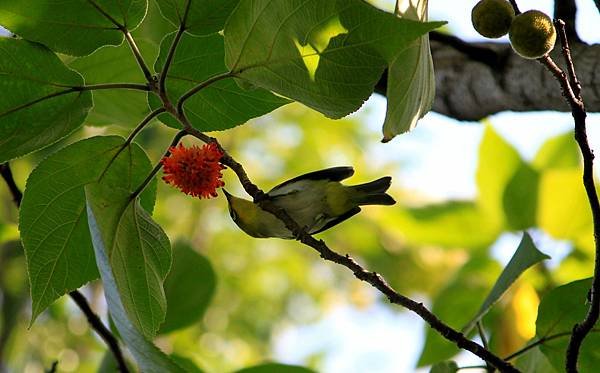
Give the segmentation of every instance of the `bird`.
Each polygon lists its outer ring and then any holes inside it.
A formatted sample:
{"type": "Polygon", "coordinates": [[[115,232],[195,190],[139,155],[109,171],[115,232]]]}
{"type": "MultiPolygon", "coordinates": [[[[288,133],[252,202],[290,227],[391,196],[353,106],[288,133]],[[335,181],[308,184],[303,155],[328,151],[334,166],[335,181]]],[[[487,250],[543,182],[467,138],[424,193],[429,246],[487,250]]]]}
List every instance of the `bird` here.
{"type": "MultiPolygon", "coordinates": [[[[349,166],[338,166],[308,173],[295,177],[276,186],[266,193],[266,198],[276,206],[286,211],[293,220],[309,234],[313,235],[326,230],[348,219],[361,211],[360,205],[392,205],[397,202],[386,192],[391,184],[391,176],[386,176],[370,182],[351,186],[340,183],[354,174],[354,169],[349,166]]],[[[222,189],[228,202],[230,216],[240,229],[250,236],[258,238],[267,238],[274,237],[284,239],[295,239],[294,234],[287,228],[283,222],[274,215],[264,210],[257,204],[249,200],[237,197],[222,189]]]]}

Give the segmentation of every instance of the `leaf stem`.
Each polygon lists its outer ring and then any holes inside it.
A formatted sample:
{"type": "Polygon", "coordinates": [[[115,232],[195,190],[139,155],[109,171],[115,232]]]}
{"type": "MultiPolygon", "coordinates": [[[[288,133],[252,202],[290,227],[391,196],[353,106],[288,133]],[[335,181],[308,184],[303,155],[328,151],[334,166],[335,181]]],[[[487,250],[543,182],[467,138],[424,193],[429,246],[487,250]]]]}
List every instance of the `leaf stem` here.
{"type": "Polygon", "coordinates": [[[150,85],[154,86],[156,82],[145,61],[137,45],[130,32],[126,29],[122,29],[126,40],[129,45],[132,52],[145,78],[150,85]]]}
{"type": "Polygon", "coordinates": [[[201,90],[209,86],[214,83],[224,79],[229,78],[234,76],[233,72],[228,71],[228,72],[223,73],[215,75],[192,88],[182,95],[179,99],[177,103],[177,113],[182,114],[183,112],[183,105],[187,99],[188,99],[201,90]]]}
{"type": "Polygon", "coordinates": [[[170,155],[170,149],[176,146],[181,139],[188,134],[185,130],[181,130],[174,137],[171,143],[161,158],[150,173],[146,178],[131,195],[130,198],[132,200],[139,196],[144,189],[152,180],[162,167],[162,159],[170,155]]]}
{"type": "Polygon", "coordinates": [[[124,148],[130,144],[140,131],[144,129],[146,125],[150,123],[153,119],[162,113],[166,111],[164,107],[160,107],[147,115],[135,128],[130,134],[126,140],[122,148],[124,148]]]}
{"type": "Polygon", "coordinates": [[[185,5],[185,9],[184,14],[177,32],[174,39],[171,44],[165,63],[162,70],[160,74],[159,83],[159,91],[166,95],[166,85],[165,85],[168,72],[175,54],[178,45],[185,31],[187,18],[188,17],[191,0],[187,0],[185,5]]]}

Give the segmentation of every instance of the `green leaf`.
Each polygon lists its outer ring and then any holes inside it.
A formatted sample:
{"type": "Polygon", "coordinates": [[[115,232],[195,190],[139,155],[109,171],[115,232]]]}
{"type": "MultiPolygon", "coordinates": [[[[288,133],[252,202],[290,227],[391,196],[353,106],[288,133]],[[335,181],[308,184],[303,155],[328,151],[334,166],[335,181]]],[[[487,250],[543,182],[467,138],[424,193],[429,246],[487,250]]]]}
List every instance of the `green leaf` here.
{"type": "Polygon", "coordinates": [[[426,244],[453,248],[457,247],[476,248],[487,247],[494,242],[500,232],[497,227],[489,224],[479,207],[472,202],[456,201],[450,201],[437,204],[433,204],[415,208],[398,209],[388,212],[390,216],[390,224],[396,225],[402,228],[403,237],[410,242],[421,244],[426,244]],[[466,236],[464,232],[470,232],[466,236]]]}
{"type": "MultiPolygon", "coordinates": [[[[0,163],[45,147],[63,138],[81,126],[92,104],[91,93],[70,91],[70,87],[83,86],[83,80],[81,76],[64,65],[56,55],[41,45],[13,38],[0,38],[0,100],[0,163]]],[[[27,2],[14,2],[24,4],[27,2]]]]}
{"type": "Polygon", "coordinates": [[[92,214],[94,221],[90,221],[90,227],[98,232],[92,231],[92,240],[98,261],[98,247],[105,251],[123,307],[132,323],[148,339],[153,338],[164,320],[167,307],[163,284],[170,269],[172,260],[170,244],[167,236],[137,201],[131,201],[131,191],[102,183],[85,185],[85,190],[88,209],[88,220],[92,214]]]}
{"type": "Polygon", "coordinates": [[[253,84],[298,101],[332,118],[340,118],[358,109],[371,94],[384,69],[415,40],[443,23],[423,23],[402,19],[378,9],[361,0],[334,0],[325,2],[317,0],[256,0],[241,0],[238,6],[232,13],[225,26],[226,64],[237,76],[253,84]]]}
{"type": "Polygon", "coordinates": [[[537,218],[537,225],[554,238],[576,240],[583,234],[591,238],[592,226],[592,218],[585,190],[581,181],[582,173],[580,168],[570,169],[553,169],[543,172],[539,184],[539,194],[537,218]]]}
{"type": "Polygon", "coordinates": [[[188,373],[204,373],[204,371],[197,367],[194,362],[190,359],[182,356],[171,354],[170,358],[174,361],[188,373]]]}
{"type": "Polygon", "coordinates": [[[445,362],[438,363],[433,365],[430,370],[430,373],[453,373],[458,372],[459,369],[457,364],[453,361],[443,361],[445,362]]]}
{"type": "Polygon", "coordinates": [[[304,367],[298,366],[288,365],[276,363],[269,363],[246,368],[237,371],[234,373],[316,373],[312,370],[304,367]]]}
{"type": "Polygon", "coordinates": [[[530,235],[524,231],[522,239],[519,245],[511,259],[500,275],[494,286],[486,298],[475,316],[462,330],[463,334],[468,334],[472,329],[490,309],[503,295],[522,273],[530,267],[537,263],[550,257],[539,251],[532,240],[530,235]]]}
{"type": "Polygon", "coordinates": [[[187,8],[187,16],[185,20],[185,30],[194,35],[207,35],[222,30],[226,20],[239,1],[240,0],[157,0],[159,6],[163,15],[172,23],[177,26],[181,25],[187,8]]]}
{"type": "MultiPolygon", "coordinates": [[[[188,118],[196,128],[202,131],[224,130],[241,124],[252,118],[263,115],[289,102],[288,100],[278,97],[263,89],[256,89],[249,91],[243,90],[230,78],[212,84],[198,92],[185,103],[185,111],[188,118]]],[[[223,62],[224,56],[223,36],[216,34],[203,37],[196,37],[184,34],[177,49],[175,57],[168,74],[167,91],[170,98],[174,103],[185,92],[215,75],[228,72],[223,62]]],[[[163,40],[159,57],[155,65],[156,71],[161,71],[174,36],[172,33],[163,40]]],[[[175,128],[179,128],[180,124],[168,114],[158,117],[165,123],[175,128]]],[[[160,101],[154,94],[149,94],[150,106],[154,109],[162,105],[160,101]]]]}
{"type": "Polygon", "coordinates": [[[65,54],[79,56],[88,54],[100,47],[106,45],[119,45],[123,40],[123,33],[119,29],[119,25],[131,30],[135,28],[142,20],[146,12],[147,0],[65,0],[54,2],[46,0],[30,0],[24,1],[0,0],[0,24],[5,28],[26,39],[44,44],[54,51],[65,54]]]}
{"type": "MultiPolygon", "coordinates": [[[[544,296],[538,308],[538,317],[536,323],[536,337],[541,338],[564,332],[570,332],[575,324],[583,320],[589,307],[587,300],[587,295],[592,283],[591,278],[572,282],[554,289],[544,296]]],[[[583,342],[578,362],[579,372],[595,372],[600,364],[600,352],[597,348],[600,344],[600,334],[592,331],[583,342]]],[[[569,340],[569,336],[561,338],[557,338],[543,343],[540,348],[553,367],[558,371],[564,371],[566,350],[569,340]]]]}
{"type": "MultiPolygon", "coordinates": [[[[153,0],[148,2],[148,9],[145,17],[141,24],[132,32],[132,35],[137,42],[143,41],[152,44],[154,48],[153,49],[152,57],[145,61],[155,61],[158,55],[160,44],[163,38],[168,34],[176,30],[176,29],[161,13],[158,4],[153,0]]],[[[149,52],[142,51],[144,57],[149,52]]]]}
{"type": "MultiPolygon", "coordinates": [[[[114,357],[113,353],[111,351],[107,351],[104,355],[98,368],[96,372],[99,373],[112,373],[119,372],[118,364],[114,357]]],[[[135,372],[135,367],[126,359],[126,365],[131,372],[135,372]]]]}
{"type": "MultiPolygon", "coordinates": [[[[459,328],[467,323],[471,315],[475,313],[480,304],[480,299],[484,298],[500,271],[499,266],[495,261],[485,257],[475,257],[465,264],[446,287],[435,297],[432,309],[434,314],[453,328],[459,328]]],[[[427,328],[425,344],[417,365],[424,366],[450,359],[460,351],[455,344],[446,340],[431,328],[427,328]]]]}
{"type": "Polygon", "coordinates": [[[523,230],[535,226],[537,210],[539,183],[540,176],[537,171],[527,164],[522,162],[517,169],[515,173],[505,186],[505,189],[502,197],[502,201],[507,224],[509,229],[514,230],[523,230]]]}
{"type": "Polygon", "coordinates": [[[490,126],[487,125],[480,145],[479,156],[479,163],[476,175],[476,179],[479,193],[478,199],[478,203],[488,223],[502,228],[505,226],[507,218],[505,215],[505,191],[508,185],[512,180],[516,180],[515,176],[524,165],[524,163],[517,151],[490,126]]]}
{"type": "Polygon", "coordinates": [[[173,264],[164,285],[168,307],[165,320],[160,329],[159,333],[166,333],[192,325],[202,317],[215,292],[216,284],[215,274],[209,261],[204,257],[185,244],[180,243],[173,246],[173,264]]]}
{"type": "Polygon", "coordinates": [[[567,133],[551,138],[544,143],[538,152],[533,162],[533,166],[539,170],[573,168],[579,168],[581,164],[580,157],[580,152],[572,132],[567,132],[567,133]]]}
{"type": "MultiPolygon", "coordinates": [[[[115,267],[109,258],[110,246],[106,244],[105,237],[107,233],[102,225],[109,222],[99,222],[96,217],[103,219],[102,215],[106,214],[108,210],[124,202],[119,197],[127,197],[129,193],[117,189],[107,190],[106,186],[96,185],[86,187],[86,192],[90,198],[87,205],[87,215],[96,258],[102,281],[110,315],[122,338],[137,362],[141,370],[146,373],[181,372],[186,372],[148,340],[138,328],[137,323],[131,319],[129,314],[125,309],[123,296],[118,289],[117,278],[122,275],[119,266],[115,267]],[[124,192],[126,195],[118,196],[124,192]]],[[[125,214],[134,213],[127,218],[137,217],[141,218],[147,223],[149,219],[135,201],[125,206],[125,214]]],[[[144,236],[153,235],[147,231],[143,231],[144,236]]],[[[155,231],[156,225],[151,229],[155,231]]]]}
{"type": "MultiPolygon", "coordinates": [[[[143,181],[152,168],[151,164],[143,150],[135,144],[128,146],[117,156],[124,143],[124,139],[116,136],[95,137],[77,142],[62,149],[45,159],[33,170],[27,182],[21,206],[19,228],[26,255],[32,301],[32,322],[49,305],[62,295],[77,288],[98,277],[85,211],[84,185],[98,181],[102,177],[103,182],[111,186],[133,189],[143,181]]],[[[151,212],[154,203],[156,187],[155,182],[142,193],[142,205],[151,212]]]]}
{"type": "MultiPolygon", "coordinates": [[[[514,366],[519,369],[523,372],[532,373],[557,373],[561,371],[556,371],[552,366],[544,354],[540,351],[539,347],[535,347],[522,355],[518,358],[514,366]]],[[[529,342],[532,343],[533,341],[529,342]]]]}
{"type": "MultiPolygon", "coordinates": [[[[435,79],[433,63],[428,35],[424,35],[414,42],[405,50],[398,54],[389,67],[388,71],[386,96],[388,100],[388,107],[383,127],[384,142],[390,141],[395,136],[413,129],[416,125],[418,120],[424,116],[432,107],[435,96],[435,79]]],[[[412,20],[427,21],[427,0],[420,0],[415,6],[411,1],[397,2],[396,10],[399,16],[412,20]],[[400,5],[407,5],[403,11],[400,5]]]]}
{"type": "MultiPolygon", "coordinates": [[[[128,45],[124,43],[117,47],[111,46],[102,47],[90,55],[76,59],[69,63],[69,67],[73,68],[84,76],[86,84],[117,83],[127,82],[145,84],[146,81],[128,45]]],[[[101,126],[115,124],[128,127],[132,127],[139,123],[149,111],[146,96],[146,92],[120,89],[112,90],[98,90],[93,92],[94,105],[85,122],[90,125],[101,126]]],[[[151,60],[154,53],[154,45],[140,39],[137,44],[146,60],[151,60]]]]}

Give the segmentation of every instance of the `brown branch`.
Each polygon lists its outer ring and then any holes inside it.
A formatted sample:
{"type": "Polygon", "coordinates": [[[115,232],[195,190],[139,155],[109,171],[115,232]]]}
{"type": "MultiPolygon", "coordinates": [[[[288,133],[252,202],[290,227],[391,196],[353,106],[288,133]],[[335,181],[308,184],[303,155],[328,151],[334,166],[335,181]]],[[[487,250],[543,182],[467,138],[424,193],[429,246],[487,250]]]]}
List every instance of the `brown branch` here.
{"type": "Polygon", "coordinates": [[[586,130],[586,112],[584,103],[580,93],[580,88],[573,89],[571,82],[577,84],[578,80],[573,65],[564,22],[558,20],[554,23],[557,27],[563,53],[568,69],[568,75],[557,66],[548,55],[540,60],[553,74],[559,82],[564,96],[570,106],[575,126],[574,131],[576,140],[580,148],[583,159],[583,182],[592,213],[595,248],[595,258],[594,273],[590,295],[590,306],[584,320],[573,327],[572,333],[566,353],[566,372],[573,373],[578,371],[577,365],[580,349],[583,341],[594,326],[600,315],[600,204],[595,186],[593,171],[593,165],[594,155],[588,142],[586,130]]]}
{"type": "Polygon", "coordinates": [[[79,291],[76,290],[69,293],[69,295],[85,315],[89,323],[105,342],[113,354],[117,363],[119,371],[122,373],[128,373],[129,371],[117,340],[108,328],[107,329],[100,319],[91,308],[85,298],[79,291]]]}
{"type": "MultiPolygon", "coordinates": [[[[113,354],[117,363],[121,373],[128,373],[129,371],[127,367],[117,340],[111,332],[104,325],[98,316],[93,311],[85,298],[79,291],[76,290],[69,293],[70,296],[81,310],[85,314],[90,325],[100,336],[105,342],[113,354]]],[[[13,197],[14,202],[17,207],[20,207],[23,194],[15,183],[10,167],[8,163],[0,164],[0,173],[8,187],[13,197]]]]}

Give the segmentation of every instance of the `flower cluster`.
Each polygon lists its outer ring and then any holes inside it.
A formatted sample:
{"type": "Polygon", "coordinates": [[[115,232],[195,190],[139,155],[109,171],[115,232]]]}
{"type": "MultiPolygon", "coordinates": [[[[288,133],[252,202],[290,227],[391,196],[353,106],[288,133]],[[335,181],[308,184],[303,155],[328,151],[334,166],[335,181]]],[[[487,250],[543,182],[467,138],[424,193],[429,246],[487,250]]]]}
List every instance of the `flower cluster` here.
{"type": "Polygon", "coordinates": [[[221,172],[225,167],[219,163],[223,153],[214,142],[201,147],[195,146],[186,149],[181,143],[176,147],[171,147],[169,156],[164,157],[161,161],[165,175],[162,179],[167,183],[179,188],[182,192],[195,197],[204,198],[217,197],[216,189],[224,185],[221,172]]]}

